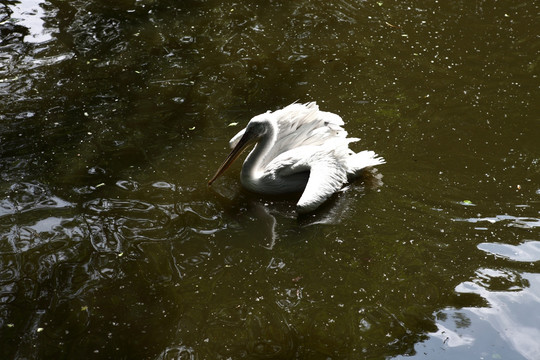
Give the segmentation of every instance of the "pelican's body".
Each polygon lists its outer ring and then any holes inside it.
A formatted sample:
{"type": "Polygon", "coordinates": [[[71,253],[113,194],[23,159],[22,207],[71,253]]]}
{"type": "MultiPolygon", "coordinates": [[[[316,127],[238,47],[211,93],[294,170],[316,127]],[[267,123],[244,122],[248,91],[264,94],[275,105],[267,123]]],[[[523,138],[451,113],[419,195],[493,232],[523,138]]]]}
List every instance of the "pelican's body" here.
{"type": "Polygon", "coordinates": [[[269,112],[253,117],[246,127],[230,140],[230,145],[233,149],[223,164],[209,182],[209,186],[240,154],[249,144],[256,144],[244,162],[240,176],[243,186],[252,191],[265,194],[278,194],[304,191],[297,204],[297,212],[302,213],[313,211],[333,194],[338,191],[350,180],[357,176],[363,168],[386,163],[384,159],[378,156],[372,151],[364,151],[356,153],[349,149],[348,144],[360,140],[356,138],[347,138],[347,132],[342,128],[343,120],[336,114],[320,111],[315,102],[304,104],[294,103],[280,110],[269,112]]]}

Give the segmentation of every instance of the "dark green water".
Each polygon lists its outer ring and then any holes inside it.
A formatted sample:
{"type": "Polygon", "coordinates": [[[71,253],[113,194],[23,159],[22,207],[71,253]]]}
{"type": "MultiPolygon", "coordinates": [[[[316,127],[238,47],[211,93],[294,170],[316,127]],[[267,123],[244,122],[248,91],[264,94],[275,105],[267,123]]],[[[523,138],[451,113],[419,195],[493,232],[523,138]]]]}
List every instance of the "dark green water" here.
{"type": "Polygon", "coordinates": [[[536,359],[540,351],[540,140],[538,4],[531,1],[251,1],[53,0],[0,1],[0,358],[5,359],[83,358],[108,359],[536,359]],[[206,184],[228,152],[227,141],[254,115],[298,102],[317,101],[322,109],[342,115],[349,135],[363,139],[353,149],[373,149],[388,161],[378,168],[382,184],[373,175],[351,185],[314,214],[297,220],[294,198],[261,197],[240,189],[238,163],[209,189],[206,184]]]}

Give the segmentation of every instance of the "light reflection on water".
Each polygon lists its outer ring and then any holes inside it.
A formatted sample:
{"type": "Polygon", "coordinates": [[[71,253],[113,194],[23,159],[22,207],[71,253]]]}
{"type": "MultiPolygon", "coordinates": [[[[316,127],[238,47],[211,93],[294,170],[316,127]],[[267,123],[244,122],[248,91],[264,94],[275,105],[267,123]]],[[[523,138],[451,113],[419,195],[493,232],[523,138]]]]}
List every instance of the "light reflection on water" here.
{"type": "Polygon", "coordinates": [[[538,326],[540,316],[536,310],[540,299],[540,276],[536,274],[526,273],[512,274],[512,278],[506,278],[509,274],[500,274],[489,271],[481,276],[500,277],[505,281],[515,282],[514,276],[519,277],[518,282],[524,282],[526,286],[511,287],[505,291],[496,291],[487,289],[483,286],[469,283],[463,283],[455,289],[459,292],[478,294],[487,300],[489,307],[473,308],[467,309],[479,318],[489,323],[500,335],[502,340],[510,344],[513,348],[527,359],[535,359],[540,351],[540,345],[538,341],[540,330],[538,326]]]}
{"type": "Polygon", "coordinates": [[[10,7],[13,12],[10,17],[14,23],[23,26],[28,29],[29,34],[25,36],[25,42],[32,43],[40,43],[48,41],[52,39],[52,33],[56,31],[49,26],[45,26],[45,20],[44,22],[45,13],[43,6],[45,2],[42,0],[25,0],[20,2],[16,2],[10,7]]]}
{"type": "Polygon", "coordinates": [[[483,284],[479,281],[465,282],[456,287],[456,292],[464,294],[474,294],[482,297],[486,302],[486,306],[474,307],[465,307],[460,309],[448,308],[438,314],[437,332],[432,333],[430,339],[416,346],[418,353],[428,357],[436,355],[439,359],[448,359],[478,357],[524,359],[532,360],[537,358],[540,349],[540,345],[537,340],[540,335],[538,324],[540,317],[536,311],[540,298],[540,276],[536,273],[517,273],[511,274],[489,269],[479,269],[478,274],[479,278],[487,278],[494,282],[515,282],[517,277],[521,285],[504,289],[491,289],[488,284],[483,284]],[[490,344],[489,348],[485,346],[486,342],[490,344]]]}
{"type": "Polygon", "coordinates": [[[316,1],[243,3],[208,1],[60,1],[0,3],[0,57],[4,65],[0,69],[0,348],[11,358],[59,357],[180,358],[438,358],[535,358],[540,318],[538,220],[538,125],[534,110],[537,70],[534,25],[536,6],[527,2],[467,3],[316,1]],[[316,214],[296,219],[294,199],[261,197],[240,189],[237,165],[210,190],[205,183],[222,159],[228,139],[253,115],[297,101],[317,100],[323,109],[341,114],[351,135],[362,139],[358,149],[373,148],[389,161],[372,177],[348,186],[316,214]]]}
{"type": "Polygon", "coordinates": [[[525,262],[535,262],[540,261],[540,242],[536,241],[524,241],[526,242],[516,245],[492,243],[481,243],[477,245],[479,249],[491,254],[507,258],[514,261],[525,262]]]}
{"type": "Polygon", "coordinates": [[[540,219],[524,217],[519,217],[508,215],[499,215],[492,217],[485,217],[462,219],[455,219],[458,221],[464,221],[472,223],[480,223],[484,222],[491,223],[504,222],[510,226],[527,228],[531,229],[535,228],[540,227],[540,219]]]}
{"type": "MultiPolygon", "coordinates": [[[[540,351],[540,344],[537,339],[540,335],[540,316],[537,311],[537,307],[540,302],[540,274],[517,269],[537,269],[540,262],[540,241],[526,240],[517,244],[483,242],[476,245],[479,249],[499,259],[495,268],[479,268],[471,280],[460,283],[456,288],[457,294],[475,294],[486,304],[482,306],[457,308],[448,308],[438,314],[437,331],[432,333],[429,340],[416,345],[417,352],[428,357],[437,354],[437,358],[446,359],[469,357],[511,358],[536,359],[540,351]],[[488,350],[484,345],[489,338],[492,346],[488,350]],[[440,349],[445,349],[444,353],[440,354],[440,349]]],[[[491,217],[483,217],[455,220],[473,223],[483,222],[524,229],[533,229],[538,227],[540,219],[502,215],[491,217]]],[[[485,228],[474,228],[495,235],[497,231],[492,225],[485,228]]]]}

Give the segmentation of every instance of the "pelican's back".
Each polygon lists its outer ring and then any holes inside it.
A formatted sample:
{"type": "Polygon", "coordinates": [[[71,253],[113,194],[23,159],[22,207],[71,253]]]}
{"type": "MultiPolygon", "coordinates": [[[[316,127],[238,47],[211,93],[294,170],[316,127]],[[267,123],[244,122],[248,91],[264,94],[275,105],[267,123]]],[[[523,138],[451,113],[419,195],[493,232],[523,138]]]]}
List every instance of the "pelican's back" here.
{"type": "Polygon", "coordinates": [[[346,139],[347,133],[341,126],[345,124],[339,115],[328,112],[320,111],[315,101],[304,104],[294,103],[282,109],[276,111],[270,114],[277,124],[278,132],[272,151],[270,158],[274,158],[283,153],[304,146],[317,146],[325,144],[329,140],[339,138],[348,143],[350,139],[346,139]]]}

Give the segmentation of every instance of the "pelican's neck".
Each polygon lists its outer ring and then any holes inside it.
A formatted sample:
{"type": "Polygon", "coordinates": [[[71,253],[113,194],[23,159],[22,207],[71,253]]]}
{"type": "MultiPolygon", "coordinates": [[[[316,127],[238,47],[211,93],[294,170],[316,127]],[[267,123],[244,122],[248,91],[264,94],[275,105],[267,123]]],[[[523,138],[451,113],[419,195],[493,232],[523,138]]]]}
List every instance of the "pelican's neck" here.
{"type": "Polygon", "coordinates": [[[255,183],[263,175],[265,168],[272,159],[270,154],[273,146],[276,140],[277,132],[276,124],[268,121],[265,134],[259,139],[254,148],[249,154],[243,164],[241,174],[241,179],[245,186],[249,187],[250,183],[255,187],[255,183]]]}

